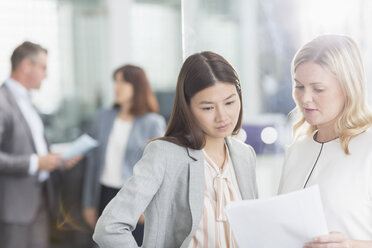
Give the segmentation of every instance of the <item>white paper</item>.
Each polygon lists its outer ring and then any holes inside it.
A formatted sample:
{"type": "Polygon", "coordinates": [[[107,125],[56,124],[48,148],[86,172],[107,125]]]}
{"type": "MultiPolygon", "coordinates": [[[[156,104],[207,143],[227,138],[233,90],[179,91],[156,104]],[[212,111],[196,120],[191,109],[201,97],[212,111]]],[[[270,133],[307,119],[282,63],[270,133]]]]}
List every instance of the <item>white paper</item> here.
{"type": "Polygon", "coordinates": [[[316,236],[328,234],[328,230],[322,205],[318,186],[316,185],[302,190],[265,199],[251,200],[247,200],[236,202],[232,202],[226,206],[225,210],[235,238],[240,248],[272,248],[276,247],[295,248],[303,247],[304,243],[310,241],[316,236]]]}
{"type": "Polygon", "coordinates": [[[63,160],[67,160],[74,157],[78,155],[82,155],[84,154],[93,148],[98,146],[98,142],[87,134],[83,134],[69,145],[69,147],[66,151],[62,153],[62,156],[63,160]]]}

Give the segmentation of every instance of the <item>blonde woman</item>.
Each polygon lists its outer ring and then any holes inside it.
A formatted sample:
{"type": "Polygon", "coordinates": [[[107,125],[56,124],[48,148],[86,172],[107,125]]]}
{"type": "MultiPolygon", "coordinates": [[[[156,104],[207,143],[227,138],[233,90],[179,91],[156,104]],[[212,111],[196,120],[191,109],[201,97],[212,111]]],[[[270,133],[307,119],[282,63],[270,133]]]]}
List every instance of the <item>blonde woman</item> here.
{"type": "Polygon", "coordinates": [[[279,192],[284,193],[296,190],[317,184],[319,185],[328,227],[331,233],[327,235],[316,237],[303,246],[307,248],[336,247],[355,248],[372,247],[372,129],[372,114],[366,102],[365,76],[360,53],[355,43],[350,37],[335,35],[325,35],[316,38],[302,47],[295,56],[292,63],[293,97],[296,104],[294,111],[299,117],[293,128],[295,139],[294,143],[288,148],[285,161],[279,192]]]}

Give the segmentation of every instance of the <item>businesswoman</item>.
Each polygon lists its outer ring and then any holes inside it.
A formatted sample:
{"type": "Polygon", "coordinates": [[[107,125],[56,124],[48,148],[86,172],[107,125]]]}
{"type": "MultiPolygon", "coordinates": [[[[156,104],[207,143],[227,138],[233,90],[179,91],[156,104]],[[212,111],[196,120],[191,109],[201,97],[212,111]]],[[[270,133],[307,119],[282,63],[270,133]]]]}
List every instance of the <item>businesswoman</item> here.
{"type": "Polygon", "coordinates": [[[300,49],[295,56],[292,63],[293,95],[298,113],[298,119],[294,126],[295,141],[287,151],[280,188],[280,193],[285,193],[318,184],[319,186],[327,223],[331,233],[316,238],[303,245],[307,248],[337,247],[342,248],[355,248],[372,247],[372,129],[372,114],[367,105],[365,78],[361,56],[355,42],[349,37],[337,35],[323,35],[309,42],[300,49]]]}
{"type": "MultiPolygon", "coordinates": [[[[165,119],[155,112],[159,111],[156,99],[150,88],[145,72],[141,68],[131,65],[126,65],[117,69],[113,74],[115,85],[115,103],[114,107],[100,112],[94,122],[91,135],[98,140],[100,145],[88,155],[83,193],[83,214],[86,221],[92,228],[94,228],[97,218],[108,203],[116,194],[123,185],[133,175],[133,167],[141,157],[148,141],[154,138],[162,136],[165,130],[165,119]]],[[[142,243],[143,231],[143,218],[141,218],[134,233],[135,238],[139,245],[142,243]]]]}
{"type": "Polygon", "coordinates": [[[182,67],[178,78],[172,115],[166,131],[165,136],[149,143],[146,148],[143,156],[134,169],[134,176],[129,180],[105,209],[97,223],[93,238],[101,247],[137,247],[131,234],[141,214],[145,211],[146,221],[143,247],[171,248],[176,247],[235,247],[235,243],[223,209],[227,202],[257,197],[255,173],[255,154],[252,148],[230,136],[237,133],[241,127],[242,117],[241,87],[238,75],[230,64],[221,56],[211,52],[202,52],[193,55],[186,59],[182,67]]]}

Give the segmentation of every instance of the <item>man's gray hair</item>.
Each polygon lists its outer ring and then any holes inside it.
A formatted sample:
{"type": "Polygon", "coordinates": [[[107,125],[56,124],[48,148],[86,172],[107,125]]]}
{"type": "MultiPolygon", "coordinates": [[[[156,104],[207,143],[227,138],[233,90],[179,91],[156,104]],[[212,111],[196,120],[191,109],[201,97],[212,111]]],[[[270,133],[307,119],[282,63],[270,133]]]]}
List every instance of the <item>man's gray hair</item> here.
{"type": "Polygon", "coordinates": [[[38,44],[33,43],[28,41],[25,41],[15,49],[11,57],[11,71],[13,72],[17,69],[21,62],[25,59],[35,60],[35,59],[40,52],[44,52],[47,53],[47,49],[44,48],[38,44]]]}

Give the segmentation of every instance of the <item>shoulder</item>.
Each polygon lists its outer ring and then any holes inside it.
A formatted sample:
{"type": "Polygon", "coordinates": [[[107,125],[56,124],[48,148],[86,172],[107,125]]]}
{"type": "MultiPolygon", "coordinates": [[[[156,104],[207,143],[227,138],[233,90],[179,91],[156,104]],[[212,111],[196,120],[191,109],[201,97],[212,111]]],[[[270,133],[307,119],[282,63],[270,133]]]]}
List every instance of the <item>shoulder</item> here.
{"type": "Polygon", "coordinates": [[[299,137],[286,147],[286,151],[287,153],[293,151],[293,150],[297,150],[310,149],[312,145],[316,143],[313,139],[313,136],[311,135],[304,135],[299,137]]]}
{"type": "Polygon", "coordinates": [[[187,154],[187,148],[183,147],[168,141],[157,139],[150,142],[146,145],[145,152],[147,151],[147,152],[151,151],[152,152],[161,153],[166,155],[169,154],[187,154]]]}
{"type": "Polygon", "coordinates": [[[226,137],[227,146],[228,144],[230,154],[233,158],[237,158],[245,160],[247,164],[252,164],[253,166],[256,162],[256,154],[252,146],[251,146],[236,138],[232,137],[228,137],[227,139],[226,137]]]}
{"type": "Polygon", "coordinates": [[[3,85],[0,88],[0,109],[3,114],[8,114],[12,115],[13,113],[13,109],[16,105],[16,102],[13,96],[3,83],[3,85]]]}
{"type": "Polygon", "coordinates": [[[105,109],[100,109],[98,112],[98,116],[102,116],[103,117],[111,115],[115,115],[116,116],[118,112],[118,110],[114,108],[103,108],[105,109]]]}
{"type": "Polygon", "coordinates": [[[155,163],[168,164],[179,164],[186,163],[192,160],[188,154],[187,148],[178,145],[168,141],[162,140],[157,140],[150,141],[146,146],[144,152],[144,157],[146,157],[155,163]]]}
{"type": "Polygon", "coordinates": [[[147,113],[141,116],[136,117],[137,120],[144,123],[149,123],[147,122],[156,123],[165,123],[165,121],[164,117],[159,114],[155,113],[147,113]]]}
{"type": "Polygon", "coordinates": [[[234,137],[230,137],[226,138],[227,143],[231,145],[231,147],[235,150],[233,151],[245,153],[248,153],[246,152],[255,154],[253,147],[238,139],[234,137]]]}
{"type": "Polygon", "coordinates": [[[95,114],[95,119],[94,119],[96,123],[105,122],[108,120],[109,120],[116,116],[118,112],[119,111],[113,108],[108,108],[106,109],[100,109],[98,110],[96,116],[95,114]]]}
{"type": "Polygon", "coordinates": [[[10,93],[9,91],[4,84],[1,86],[0,87],[0,104],[1,102],[0,106],[9,105],[8,98],[10,93]]]}
{"type": "Polygon", "coordinates": [[[147,113],[147,114],[137,117],[136,116],[135,122],[136,128],[137,128],[142,131],[140,132],[145,132],[146,136],[147,136],[151,138],[163,136],[166,125],[166,123],[164,117],[156,113],[147,113]]]}
{"type": "Polygon", "coordinates": [[[370,128],[365,131],[352,138],[350,142],[350,149],[355,149],[359,150],[360,149],[364,150],[366,147],[369,150],[372,145],[372,128],[370,128]]]}

